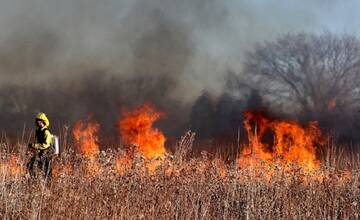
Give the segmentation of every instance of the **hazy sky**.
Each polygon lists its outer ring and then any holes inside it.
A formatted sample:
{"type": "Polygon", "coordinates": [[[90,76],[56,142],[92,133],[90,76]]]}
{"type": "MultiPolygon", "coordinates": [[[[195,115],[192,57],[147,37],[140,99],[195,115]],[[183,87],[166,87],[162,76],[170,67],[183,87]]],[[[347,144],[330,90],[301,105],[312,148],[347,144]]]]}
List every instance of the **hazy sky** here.
{"type": "MultiPolygon", "coordinates": [[[[360,2],[355,0],[342,1],[328,0],[319,1],[315,0],[227,0],[221,1],[211,0],[62,0],[0,0],[0,45],[3,51],[17,50],[10,46],[19,42],[9,40],[24,35],[19,41],[26,41],[28,32],[31,36],[29,42],[36,41],[38,30],[52,34],[54,42],[50,41],[49,45],[56,44],[51,51],[51,59],[45,58],[45,64],[33,71],[31,66],[18,72],[43,72],[47,74],[76,74],[76,69],[105,68],[115,74],[128,75],[134,69],[134,55],[139,39],[156,28],[159,23],[163,22],[174,29],[169,30],[176,36],[178,32],[186,36],[186,46],[190,45],[190,57],[183,64],[177,93],[181,93],[186,100],[197,96],[204,88],[216,93],[222,90],[222,76],[228,69],[240,71],[242,54],[255,43],[272,38],[284,32],[303,31],[317,32],[327,30],[338,32],[358,33],[360,26],[359,12],[360,2]]],[[[3,68],[0,74],[8,76],[2,78],[5,83],[9,79],[18,80],[13,74],[4,74],[7,70],[3,68]]],[[[27,53],[27,57],[37,53],[37,48],[27,53]]],[[[28,76],[24,82],[29,82],[35,78],[28,76]]],[[[182,39],[175,41],[181,44],[182,39]]]]}
{"type": "Polygon", "coordinates": [[[47,112],[54,119],[60,123],[71,123],[93,112],[94,117],[110,130],[119,116],[119,108],[137,105],[145,101],[152,102],[167,114],[164,127],[175,130],[188,122],[193,102],[206,90],[213,96],[224,93],[225,75],[230,70],[240,74],[243,54],[252,48],[255,43],[270,40],[283,33],[303,31],[310,32],[321,32],[325,30],[342,33],[359,34],[360,24],[360,1],[352,0],[343,1],[327,0],[190,0],[0,0],[0,113],[1,129],[9,130],[11,125],[15,131],[21,127],[23,121],[31,122],[33,115],[39,111],[47,112]]]}

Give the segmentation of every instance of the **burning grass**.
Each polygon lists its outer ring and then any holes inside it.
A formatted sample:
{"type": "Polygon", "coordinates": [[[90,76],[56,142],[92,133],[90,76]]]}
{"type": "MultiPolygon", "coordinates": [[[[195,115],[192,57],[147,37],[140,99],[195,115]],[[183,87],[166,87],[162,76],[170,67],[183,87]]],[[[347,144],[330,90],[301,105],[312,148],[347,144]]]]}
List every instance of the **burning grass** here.
{"type": "MultiPolygon", "coordinates": [[[[54,160],[52,179],[46,184],[41,176],[35,179],[30,178],[23,168],[30,156],[25,153],[8,153],[6,145],[2,150],[0,162],[0,217],[14,219],[22,218],[71,219],[224,219],[358,219],[360,215],[360,154],[346,155],[332,146],[324,146],[324,137],[315,122],[305,126],[293,121],[275,120],[261,114],[248,112],[245,116],[244,126],[248,133],[249,142],[242,147],[239,156],[236,160],[225,163],[221,156],[203,152],[199,155],[192,154],[192,145],[196,134],[189,131],[179,141],[173,154],[166,152],[164,145],[165,137],[161,131],[153,127],[153,123],[162,116],[151,105],[146,104],[130,112],[125,112],[118,124],[119,132],[124,144],[123,151],[102,151],[98,142],[99,125],[90,119],[76,123],[72,131],[76,147],[70,148],[78,151],[67,150],[54,160]]],[[[19,149],[27,149],[24,145],[19,149]]]]}
{"type": "Polygon", "coordinates": [[[122,118],[118,123],[118,128],[120,132],[120,135],[124,143],[129,146],[135,146],[136,150],[148,159],[157,158],[162,158],[165,154],[165,141],[166,139],[163,133],[159,130],[153,127],[154,122],[158,120],[162,115],[162,113],[156,111],[156,110],[151,104],[147,103],[130,112],[124,112],[124,116],[122,118]]]}
{"type": "Polygon", "coordinates": [[[302,218],[323,219],[358,219],[360,214],[360,157],[355,155],[351,158],[337,158],[337,161],[351,161],[346,171],[339,169],[340,165],[325,162],[316,171],[310,174],[295,164],[291,173],[278,168],[270,179],[264,178],[266,170],[255,172],[249,167],[241,169],[236,163],[225,164],[221,158],[204,153],[197,157],[189,155],[190,141],[184,140],[193,138],[189,132],[180,143],[178,150],[174,155],[155,160],[159,162],[155,170],[149,170],[147,164],[153,162],[140,155],[135,155],[131,161],[127,161],[126,166],[117,163],[123,152],[102,151],[94,157],[92,162],[87,156],[68,151],[63,153],[55,160],[53,177],[46,188],[42,178],[32,179],[19,169],[25,164],[27,157],[20,154],[12,154],[2,153],[0,163],[8,166],[1,166],[0,197],[0,218],[28,218],[95,219],[247,219],[251,218],[296,219],[302,218]],[[88,165],[95,162],[101,169],[89,171],[88,165]]]}
{"type": "Polygon", "coordinates": [[[310,174],[319,169],[320,165],[318,158],[317,152],[323,148],[325,139],[321,131],[316,122],[310,122],[307,126],[302,125],[295,121],[279,120],[270,118],[262,112],[245,112],[244,127],[246,129],[249,143],[243,147],[240,153],[240,158],[238,158],[238,163],[241,168],[251,168],[256,172],[266,170],[266,177],[271,179],[271,175],[278,169],[282,169],[288,172],[293,172],[292,167],[295,165],[301,168],[306,174],[310,174]]]}

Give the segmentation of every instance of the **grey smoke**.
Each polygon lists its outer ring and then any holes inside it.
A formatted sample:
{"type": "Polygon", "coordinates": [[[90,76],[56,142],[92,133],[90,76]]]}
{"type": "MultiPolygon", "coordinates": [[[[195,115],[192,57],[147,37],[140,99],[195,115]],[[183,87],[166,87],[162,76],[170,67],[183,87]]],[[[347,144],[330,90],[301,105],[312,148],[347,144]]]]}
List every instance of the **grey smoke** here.
{"type": "MultiPolygon", "coordinates": [[[[224,78],[229,70],[240,72],[243,53],[257,42],[271,39],[284,32],[301,31],[319,31],[325,28],[335,32],[351,31],[358,34],[360,20],[355,18],[360,5],[357,1],[301,1],[229,0],[225,1],[207,0],[106,0],[102,1],[90,0],[3,0],[0,4],[0,90],[1,130],[17,132],[24,122],[32,124],[32,117],[38,111],[46,111],[56,124],[70,124],[92,113],[95,119],[100,121],[107,132],[113,132],[112,129],[122,107],[133,107],[145,101],[151,101],[168,115],[158,126],[165,129],[168,134],[176,135],[187,127],[188,121],[192,122],[191,114],[194,101],[206,91],[221,103],[232,103],[224,78]]],[[[221,113],[223,118],[231,113],[221,113]]],[[[246,97],[241,101],[246,103],[246,97]]]]}

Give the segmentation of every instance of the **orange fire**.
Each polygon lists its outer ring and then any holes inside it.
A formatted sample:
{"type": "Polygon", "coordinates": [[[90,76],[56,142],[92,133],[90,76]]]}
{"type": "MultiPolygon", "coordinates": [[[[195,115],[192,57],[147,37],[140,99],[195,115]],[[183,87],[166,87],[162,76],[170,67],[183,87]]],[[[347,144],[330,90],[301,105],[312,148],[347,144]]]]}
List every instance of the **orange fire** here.
{"type": "Polygon", "coordinates": [[[116,168],[120,174],[124,174],[124,172],[131,164],[134,157],[136,157],[136,153],[139,153],[145,160],[145,166],[150,173],[154,173],[157,168],[162,164],[161,159],[164,158],[166,152],[165,147],[165,141],[166,139],[164,135],[159,129],[153,128],[153,124],[163,115],[159,112],[150,104],[146,103],[131,112],[125,111],[122,118],[118,122],[118,126],[123,143],[127,146],[127,150],[126,155],[117,159],[116,164],[116,168]]]}
{"type": "Polygon", "coordinates": [[[85,122],[81,121],[76,122],[74,126],[72,131],[75,141],[79,144],[79,148],[81,153],[88,157],[93,157],[99,152],[98,137],[98,132],[100,127],[98,123],[91,121],[90,118],[85,122]]]}
{"type": "Polygon", "coordinates": [[[11,155],[11,157],[4,163],[0,163],[0,172],[4,174],[7,173],[11,175],[24,174],[25,172],[24,168],[18,163],[18,159],[15,155],[11,155]]]}
{"type": "Polygon", "coordinates": [[[119,157],[118,157],[115,162],[116,165],[116,169],[120,175],[124,175],[126,172],[126,171],[130,169],[132,164],[132,159],[127,155],[123,155],[119,157]]]}
{"type": "Polygon", "coordinates": [[[306,172],[311,172],[320,167],[320,163],[316,156],[316,152],[317,146],[321,145],[323,138],[320,130],[316,122],[311,122],[306,126],[302,126],[298,123],[294,121],[286,121],[270,119],[260,112],[246,112],[245,115],[244,126],[248,135],[249,143],[241,152],[239,160],[239,164],[242,168],[251,166],[262,167],[267,167],[270,172],[275,167],[280,167],[285,170],[294,165],[301,168],[306,172]]]}
{"type": "Polygon", "coordinates": [[[134,146],[138,152],[142,154],[146,159],[162,158],[165,154],[165,137],[161,131],[153,127],[154,122],[158,120],[162,115],[162,113],[158,112],[153,108],[151,104],[147,103],[139,107],[132,112],[124,112],[123,117],[118,123],[120,133],[123,143],[129,146],[134,146]]]}
{"type": "Polygon", "coordinates": [[[98,133],[100,126],[99,124],[93,121],[92,122],[90,118],[85,122],[81,121],[76,122],[74,126],[72,131],[75,141],[78,143],[80,152],[88,159],[86,166],[86,170],[92,175],[99,174],[100,169],[101,167],[99,163],[95,160],[95,156],[99,153],[98,134],[98,133]]]}

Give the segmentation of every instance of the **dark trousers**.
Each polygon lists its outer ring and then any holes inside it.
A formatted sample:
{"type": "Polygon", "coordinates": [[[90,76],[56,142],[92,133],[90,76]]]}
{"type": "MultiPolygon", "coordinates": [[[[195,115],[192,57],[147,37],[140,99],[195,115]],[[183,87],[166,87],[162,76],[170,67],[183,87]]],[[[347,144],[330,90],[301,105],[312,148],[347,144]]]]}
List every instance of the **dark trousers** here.
{"type": "Polygon", "coordinates": [[[52,161],[50,153],[46,151],[42,150],[38,150],[32,157],[28,163],[27,164],[27,168],[31,176],[34,177],[36,176],[34,169],[38,168],[42,170],[44,173],[45,178],[49,178],[51,175],[51,165],[52,161]]]}

